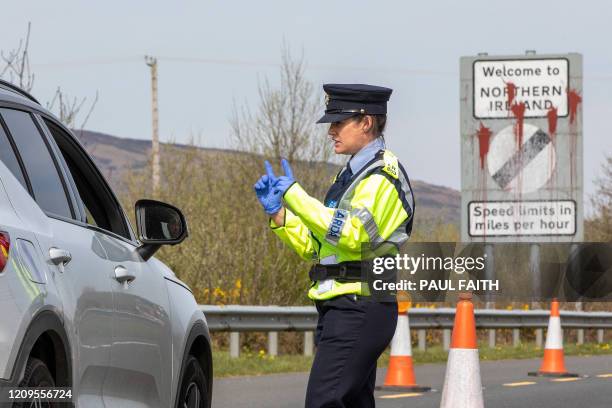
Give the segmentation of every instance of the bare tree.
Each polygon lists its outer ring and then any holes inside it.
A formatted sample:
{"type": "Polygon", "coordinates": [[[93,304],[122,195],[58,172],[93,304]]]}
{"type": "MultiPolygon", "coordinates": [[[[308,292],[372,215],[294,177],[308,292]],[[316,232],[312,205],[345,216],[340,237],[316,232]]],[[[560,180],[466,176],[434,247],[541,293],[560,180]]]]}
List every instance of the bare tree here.
{"type": "Polygon", "coordinates": [[[595,183],[597,190],[595,194],[591,199],[593,210],[593,215],[587,221],[585,226],[587,240],[610,242],[612,241],[612,155],[608,155],[601,169],[601,175],[596,179],[595,183]]]}
{"type": "MultiPolygon", "coordinates": [[[[75,129],[77,128],[77,119],[87,100],[86,96],[80,99],[80,100],[76,97],[71,98],[69,97],[58,87],[51,101],[46,103],[47,110],[56,111],[56,112],[61,122],[68,127],[75,129]]],[[[94,109],[99,97],[98,91],[96,91],[95,97],[86,113],[84,118],[78,126],[78,130],[83,130],[94,109]]]]}
{"type": "MultiPolygon", "coordinates": [[[[0,56],[3,65],[0,68],[0,77],[18,86],[29,93],[33,89],[35,75],[31,70],[29,55],[29,49],[31,29],[31,24],[29,21],[25,37],[20,40],[17,48],[8,51],[0,50],[0,56]]],[[[47,110],[56,111],[60,121],[68,127],[73,128],[77,128],[77,118],[86,104],[87,98],[78,99],[69,97],[58,87],[51,101],[46,103],[47,110]]],[[[96,91],[95,97],[78,128],[82,130],[86,124],[98,100],[98,92],[96,91]]]]}
{"type": "Polygon", "coordinates": [[[28,50],[31,28],[31,24],[29,21],[25,38],[20,39],[18,47],[7,52],[5,51],[0,51],[0,56],[2,59],[3,66],[0,70],[0,77],[5,79],[12,83],[17,85],[21,88],[28,92],[30,92],[33,86],[34,80],[34,75],[31,71],[30,67],[28,50]]]}
{"type": "Polygon", "coordinates": [[[259,96],[259,107],[254,115],[246,104],[239,109],[235,104],[231,120],[232,134],[236,149],[275,158],[285,157],[289,160],[326,161],[331,157],[331,146],[325,139],[325,130],[317,127],[315,122],[322,107],[320,94],[315,91],[313,85],[305,76],[305,64],[303,55],[296,59],[292,56],[286,44],[282,50],[282,62],[280,72],[280,88],[273,88],[267,78],[258,84],[259,96]]]}
{"type": "Polygon", "coordinates": [[[29,21],[26,35],[24,39],[20,39],[18,47],[7,52],[3,51],[0,51],[0,56],[4,65],[0,70],[0,77],[7,79],[8,81],[17,85],[21,88],[28,92],[30,92],[33,86],[34,80],[34,75],[31,71],[30,67],[28,50],[31,28],[31,24],[29,21]]]}

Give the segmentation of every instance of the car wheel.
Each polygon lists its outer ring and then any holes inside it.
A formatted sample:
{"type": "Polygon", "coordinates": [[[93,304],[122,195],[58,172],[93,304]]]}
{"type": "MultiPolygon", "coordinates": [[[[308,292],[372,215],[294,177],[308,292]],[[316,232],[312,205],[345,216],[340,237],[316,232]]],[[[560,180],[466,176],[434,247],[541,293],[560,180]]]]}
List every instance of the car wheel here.
{"type": "MultiPolygon", "coordinates": [[[[44,362],[36,358],[29,357],[27,362],[23,380],[19,383],[19,388],[24,387],[55,387],[55,382],[48,368],[44,362]]],[[[59,406],[58,404],[50,402],[35,399],[27,402],[14,403],[13,408],[32,408],[36,407],[47,408],[54,408],[59,406]]]]}
{"type": "Polygon", "coordinates": [[[207,387],[207,381],[199,362],[194,356],[189,355],[185,363],[181,377],[182,379],[179,390],[179,398],[177,406],[179,408],[208,408],[209,406],[207,387]]]}

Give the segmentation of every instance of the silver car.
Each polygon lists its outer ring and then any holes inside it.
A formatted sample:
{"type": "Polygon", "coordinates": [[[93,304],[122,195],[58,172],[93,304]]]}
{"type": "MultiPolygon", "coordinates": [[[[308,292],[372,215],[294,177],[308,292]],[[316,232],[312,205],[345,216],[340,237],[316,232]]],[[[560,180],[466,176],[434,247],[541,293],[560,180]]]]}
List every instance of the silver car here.
{"type": "Polygon", "coordinates": [[[210,407],[212,391],[212,359],[207,323],[190,290],[169,268],[152,256],[160,246],[178,244],[187,237],[187,226],[180,209],[154,200],[138,200],[136,208],[137,237],[113,192],[77,139],[30,95],[8,83],[0,80],[0,387],[5,395],[9,387],[63,387],[71,390],[73,404],[78,407],[210,407]]]}

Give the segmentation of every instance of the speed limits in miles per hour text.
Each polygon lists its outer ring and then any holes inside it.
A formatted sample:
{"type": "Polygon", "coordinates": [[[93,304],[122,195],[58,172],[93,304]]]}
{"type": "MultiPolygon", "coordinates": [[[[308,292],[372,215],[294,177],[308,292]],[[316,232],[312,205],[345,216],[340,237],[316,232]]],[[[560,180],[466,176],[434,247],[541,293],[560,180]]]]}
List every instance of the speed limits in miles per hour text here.
{"type": "Polygon", "coordinates": [[[534,200],[532,201],[474,201],[469,203],[468,214],[469,235],[475,237],[498,236],[522,236],[527,235],[536,236],[559,235],[574,235],[576,231],[576,203],[572,200],[534,200]]]}

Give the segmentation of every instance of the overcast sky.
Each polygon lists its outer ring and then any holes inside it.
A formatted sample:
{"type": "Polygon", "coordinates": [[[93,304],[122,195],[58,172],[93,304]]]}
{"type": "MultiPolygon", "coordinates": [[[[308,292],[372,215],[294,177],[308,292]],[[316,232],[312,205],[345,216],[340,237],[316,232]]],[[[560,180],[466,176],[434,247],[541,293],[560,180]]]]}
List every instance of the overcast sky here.
{"type": "Polygon", "coordinates": [[[205,146],[228,147],[229,123],[233,100],[257,106],[257,80],[266,77],[276,84],[283,39],[297,54],[302,50],[309,66],[307,77],[318,86],[326,82],[369,83],[388,86],[395,89],[390,103],[387,136],[389,146],[401,158],[412,178],[460,189],[459,124],[459,57],[485,51],[491,54],[522,54],[527,48],[542,53],[580,52],[584,57],[584,113],[585,181],[588,194],[605,154],[612,153],[611,123],[612,115],[612,54],[608,40],[612,37],[612,3],[596,1],[520,1],[506,2],[480,1],[301,1],[161,1],[143,0],[91,2],[56,0],[52,1],[8,2],[2,6],[1,49],[14,48],[26,30],[28,20],[32,22],[30,53],[36,77],[33,93],[40,101],[49,101],[58,85],[70,95],[92,98],[97,89],[101,97],[86,128],[122,137],[151,138],[150,74],[142,56],[146,54],[159,56],[160,139],[186,141],[193,135],[201,134],[205,146]]]}

